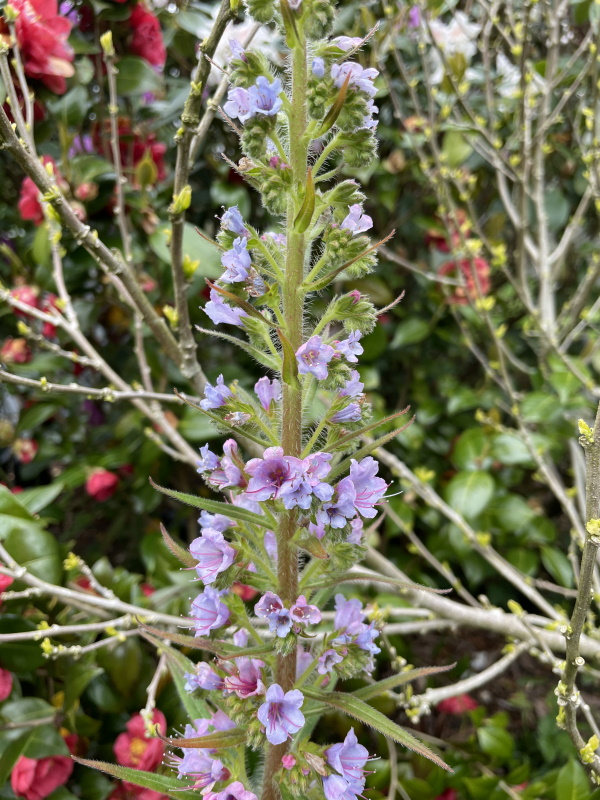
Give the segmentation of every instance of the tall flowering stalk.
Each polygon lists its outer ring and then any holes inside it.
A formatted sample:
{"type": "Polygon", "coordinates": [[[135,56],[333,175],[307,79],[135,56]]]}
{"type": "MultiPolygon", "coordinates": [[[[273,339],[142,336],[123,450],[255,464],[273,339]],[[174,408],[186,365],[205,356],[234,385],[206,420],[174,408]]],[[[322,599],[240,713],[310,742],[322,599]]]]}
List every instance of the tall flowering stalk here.
{"type": "MultiPolygon", "coordinates": [[[[220,378],[206,388],[198,410],[212,419],[220,431],[252,441],[261,454],[247,461],[234,438],[226,440],[222,455],[202,446],[197,470],[211,489],[224,493],[223,503],[156,487],[165,493],[201,509],[199,534],[186,553],[164,533],[167,543],[204,585],[189,609],[194,637],[146,628],[148,637],[166,639],[211,653],[215,661],[188,665],[184,677],[187,707],[200,709],[182,738],[167,740],[184,755],[172,758],[180,780],[160,785],[161,791],[180,791],[182,779],[212,800],[256,800],[259,780],[245,771],[244,747],[266,752],[262,781],[262,800],[293,796],[353,800],[363,794],[368,753],[350,730],[344,742],[323,746],[309,741],[320,712],[331,706],[445,766],[436,755],[365,701],[411,679],[411,673],[402,673],[354,695],[335,692],[336,681],[373,670],[379,630],[357,599],[347,599],[336,587],[350,579],[348,570],[363,559],[363,521],[373,518],[389,487],[369,452],[399,432],[397,427],[368,445],[361,437],[401,415],[373,423],[356,364],[363,350],[360,341],[376,324],[376,309],[359,291],[334,297],[319,320],[311,317],[306,306],[312,294],[326,288],[340,273],[359,278],[375,268],[375,248],[365,235],[373,223],[361,208],[365,198],[355,180],[339,181],[327,162],[335,157],[353,167],[367,167],[376,153],[374,105],[376,70],[364,68],[351,58],[363,42],[359,39],[324,39],[333,17],[333,6],[324,0],[274,4],[266,0],[251,0],[249,10],[258,22],[274,21],[283,31],[291,52],[288,74],[275,76],[263,55],[232,43],[231,86],[223,113],[238,125],[243,156],[237,169],[261,194],[265,208],[282,220],[282,231],[258,233],[233,206],[224,212],[218,237],[224,274],[213,285],[205,311],[214,323],[237,327],[245,338],[217,333],[252,355],[269,372],[258,380],[252,394],[220,378]],[[236,582],[260,594],[249,609],[232,587],[236,582]],[[322,611],[335,594],[333,626],[322,623],[322,611]],[[322,419],[315,419],[315,396],[328,404],[322,419]]],[[[111,770],[124,779],[158,789],[156,775],[150,780],[111,770]]]]}

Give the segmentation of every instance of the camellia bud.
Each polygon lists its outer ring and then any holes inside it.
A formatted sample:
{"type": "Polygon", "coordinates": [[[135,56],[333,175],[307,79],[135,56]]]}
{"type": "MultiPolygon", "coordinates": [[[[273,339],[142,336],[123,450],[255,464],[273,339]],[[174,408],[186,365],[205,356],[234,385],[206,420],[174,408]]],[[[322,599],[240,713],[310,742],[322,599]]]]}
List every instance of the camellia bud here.
{"type": "Polygon", "coordinates": [[[158,170],[149,150],[146,150],[142,159],[136,164],[135,171],[135,184],[143,189],[153,186],[158,177],[158,170]]]}

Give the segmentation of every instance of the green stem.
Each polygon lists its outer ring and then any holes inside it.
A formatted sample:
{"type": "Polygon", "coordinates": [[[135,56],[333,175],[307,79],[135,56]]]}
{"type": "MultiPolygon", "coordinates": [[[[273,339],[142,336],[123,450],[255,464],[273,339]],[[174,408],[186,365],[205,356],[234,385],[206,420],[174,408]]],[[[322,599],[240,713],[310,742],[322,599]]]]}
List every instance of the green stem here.
{"type": "Polygon", "coordinates": [[[332,152],[337,148],[338,144],[338,140],[339,134],[336,134],[331,140],[325,147],[321,154],[315,163],[313,167],[313,174],[316,178],[319,170],[332,152]]]}
{"type": "MultiPolygon", "coordinates": [[[[306,104],[307,70],[306,44],[303,40],[294,47],[292,55],[292,89],[290,109],[288,114],[289,130],[289,162],[292,173],[292,190],[288,196],[286,233],[287,237],[286,265],[282,289],[283,311],[288,338],[295,352],[303,342],[303,325],[304,297],[299,288],[303,281],[306,256],[306,237],[294,229],[294,221],[299,209],[299,189],[307,184],[307,140],[306,136],[307,118],[306,104]]],[[[292,539],[296,531],[297,513],[295,509],[281,513],[278,531],[278,581],[279,595],[287,608],[296,601],[298,594],[298,554],[292,539]]],[[[284,382],[282,397],[281,445],[286,455],[300,456],[302,449],[302,390],[300,385],[292,386],[284,382]]],[[[288,743],[269,746],[265,766],[262,800],[279,800],[280,794],[274,775],[281,767],[281,757],[288,751],[288,743]]],[[[296,677],[296,647],[290,654],[277,656],[276,681],[285,692],[292,690],[296,677]]]]}

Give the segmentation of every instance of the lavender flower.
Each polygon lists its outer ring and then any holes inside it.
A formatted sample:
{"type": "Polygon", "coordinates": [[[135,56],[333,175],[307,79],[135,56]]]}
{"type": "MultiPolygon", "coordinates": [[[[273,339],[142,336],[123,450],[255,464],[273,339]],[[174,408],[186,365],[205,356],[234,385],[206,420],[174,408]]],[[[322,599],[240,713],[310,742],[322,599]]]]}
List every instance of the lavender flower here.
{"type": "Polygon", "coordinates": [[[218,591],[208,585],[201,594],[196,597],[192,604],[191,611],[191,615],[194,620],[194,624],[196,636],[205,636],[209,634],[211,630],[217,629],[225,625],[229,619],[229,611],[226,605],[220,601],[223,591],[218,591]]]}
{"type": "Polygon", "coordinates": [[[257,796],[252,792],[246,789],[240,781],[235,781],[227,786],[225,789],[218,793],[211,792],[204,796],[204,800],[258,800],[257,796]]]}
{"type": "Polygon", "coordinates": [[[337,88],[341,88],[348,75],[350,75],[350,85],[355,86],[358,90],[363,92],[369,97],[374,97],[377,92],[377,90],[373,83],[374,80],[379,74],[378,70],[371,68],[366,69],[356,62],[346,62],[342,64],[334,64],[331,68],[331,76],[337,88]]]}
{"type": "Polygon", "coordinates": [[[243,218],[237,206],[236,205],[227,209],[221,218],[221,227],[225,230],[227,230],[239,237],[249,238],[250,234],[249,230],[245,226],[243,218]]]}
{"type": "Polygon", "coordinates": [[[248,633],[245,629],[241,629],[232,635],[233,643],[236,647],[243,648],[247,646],[248,642],[248,633]]]}
{"type": "Polygon", "coordinates": [[[282,85],[280,79],[275,79],[271,84],[265,76],[259,76],[254,85],[249,88],[248,93],[255,113],[259,113],[268,116],[275,116],[282,107],[282,100],[279,95],[282,91],[282,85]]]}
{"type": "Polygon", "coordinates": [[[354,643],[361,649],[374,655],[381,652],[380,648],[374,644],[374,639],[379,636],[379,632],[375,627],[375,623],[371,622],[368,626],[366,624],[356,637],[354,643]]]}
{"type": "Polygon", "coordinates": [[[278,558],[277,539],[273,531],[266,531],[264,535],[264,544],[266,552],[273,562],[277,563],[278,558]]]}
{"type": "Polygon", "coordinates": [[[228,778],[230,774],[221,761],[210,756],[208,749],[184,749],[184,756],[178,765],[178,777],[189,776],[195,778],[194,785],[194,789],[199,789],[210,790],[216,782],[228,778]]]}
{"type": "Polygon", "coordinates": [[[190,545],[189,550],[192,555],[198,562],[195,567],[198,577],[206,584],[213,583],[219,573],[223,572],[231,566],[237,553],[225,540],[222,532],[209,528],[202,530],[202,535],[194,540],[190,545]]]}
{"type": "Polygon", "coordinates": [[[228,45],[231,52],[231,58],[241,60],[246,63],[248,59],[242,46],[237,40],[233,39],[228,39],[228,45]]]}
{"type": "Polygon", "coordinates": [[[223,446],[223,449],[225,454],[219,463],[219,468],[213,471],[208,478],[208,483],[222,488],[238,486],[242,486],[246,483],[240,468],[244,466],[239,453],[238,446],[236,441],[232,439],[227,439],[223,446]]]}
{"type": "Polygon", "coordinates": [[[421,17],[420,10],[419,6],[412,6],[409,11],[408,18],[408,23],[410,28],[416,28],[420,27],[421,21],[421,17]]]}
{"type": "Polygon", "coordinates": [[[354,486],[356,494],[354,504],[359,513],[364,517],[374,518],[377,512],[373,506],[381,499],[387,489],[388,485],[382,478],[376,477],[378,470],[378,462],[370,456],[359,462],[352,458],[349,478],[354,486]]]}
{"type": "Polygon", "coordinates": [[[317,513],[317,524],[329,525],[334,528],[343,528],[347,523],[348,519],[355,517],[357,512],[355,507],[356,495],[356,491],[352,482],[347,476],[337,484],[336,491],[336,500],[332,503],[324,503],[317,513]]]}
{"type": "Polygon", "coordinates": [[[214,387],[208,383],[204,391],[205,398],[201,401],[200,405],[205,411],[222,407],[226,402],[228,398],[232,396],[231,390],[224,383],[223,375],[220,374],[214,387]]]}
{"type": "Polygon", "coordinates": [[[344,397],[350,397],[354,399],[361,397],[363,392],[364,385],[360,380],[360,376],[357,370],[353,370],[349,379],[346,383],[343,389],[338,392],[338,395],[344,397]]]}
{"type": "Polygon", "coordinates": [[[207,444],[200,448],[200,453],[201,457],[198,461],[198,472],[201,473],[214,470],[219,466],[219,459],[209,448],[209,444],[207,444]]]}
{"type": "Polygon", "coordinates": [[[259,720],[263,723],[268,741],[272,744],[281,744],[301,729],[305,721],[304,716],[300,710],[304,700],[302,692],[298,690],[291,690],[284,694],[283,689],[277,684],[273,684],[266,692],[266,702],[259,707],[257,714],[259,720]]]}
{"type": "Polygon", "coordinates": [[[278,402],[282,399],[281,382],[277,378],[271,381],[266,376],[259,379],[255,385],[254,389],[263,409],[268,412],[273,401],[278,402]]]}
{"type": "Polygon", "coordinates": [[[320,380],[325,380],[328,376],[328,370],[327,365],[333,357],[335,352],[334,348],[323,343],[320,336],[312,336],[309,340],[299,347],[296,353],[298,364],[298,369],[300,374],[311,374],[320,380]]]}
{"type": "Polygon", "coordinates": [[[364,527],[362,519],[359,517],[350,520],[350,526],[352,531],[347,537],[346,542],[352,544],[361,544],[363,535],[363,527],[364,527]]]}
{"type": "Polygon", "coordinates": [[[341,224],[341,228],[350,231],[354,234],[363,233],[372,228],[373,226],[373,221],[371,217],[363,213],[363,210],[360,204],[355,204],[349,207],[349,212],[341,224]]]}
{"type": "Polygon", "coordinates": [[[311,68],[314,76],[320,79],[324,77],[325,71],[325,63],[323,58],[319,57],[315,57],[312,62],[311,68]]]}
{"type": "Polygon", "coordinates": [[[364,351],[362,346],[358,343],[362,337],[362,333],[359,331],[352,331],[346,339],[335,343],[337,352],[343,355],[348,362],[355,363],[358,361],[357,356],[361,355],[364,351]]]}
{"type": "Polygon", "coordinates": [[[234,240],[232,249],[224,253],[221,258],[221,263],[226,269],[220,279],[223,283],[233,283],[247,281],[251,264],[251,257],[247,250],[247,239],[239,237],[234,240]]]}
{"type": "Polygon", "coordinates": [[[284,608],[283,602],[279,596],[272,592],[267,592],[255,605],[254,612],[258,618],[268,618],[269,615],[278,611],[284,608]]]}
{"type": "Polygon", "coordinates": [[[363,789],[358,792],[340,776],[336,774],[332,774],[323,778],[323,789],[326,800],[359,800],[363,789]]]}
{"type": "Polygon", "coordinates": [[[321,619],[321,613],[317,606],[308,604],[305,595],[300,595],[297,599],[295,604],[291,607],[290,612],[291,619],[298,624],[317,624],[321,619]]]}
{"type": "Polygon", "coordinates": [[[336,46],[342,50],[346,52],[362,44],[363,40],[361,37],[355,37],[341,36],[333,39],[331,44],[336,46]]]}
{"type": "Polygon", "coordinates": [[[368,749],[359,744],[353,728],[347,734],[343,743],[336,744],[325,750],[325,756],[329,765],[334,769],[351,785],[357,787],[358,793],[363,791],[365,779],[364,768],[369,757],[368,749]]]}
{"type": "MultiPolygon", "coordinates": [[[[234,525],[234,521],[220,514],[212,514],[202,509],[199,519],[198,517],[198,522],[201,528],[211,528],[223,532],[234,525]]],[[[219,462],[217,460],[217,467],[219,466],[219,462]]]]}
{"type": "Polygon", "coordinates": [[[361,632],[365,626],[363,622],[365,614],[362,604],[358,599],[347,599],[340,593],[335,596],[335,606],[334,629],[349,636],[354,636],[361,632]]]}
{"type": "Polygon", "coordinates": [[[186,691],[191,692],[196,689],[211,690],[218,690],[223,688],[223,680],[212,668],[207,662],[201,662],[195,666],[195,673],[183,673],[186,680],[185,687],[186,691]]]}
{"type": "Polygon", "coordinates": [[[333,649],[328,649],[319,657],[317,671],[322,675],[329,674],[333,669],[335,664],[339,663],[343,660],[343,656],[340,653],[333,649]]]}
{"type": "Polygon", "coordinates": [[[256,458],[249,461],[246,466],[246,472],[251,475],[247,491],[256,501],[262,501],[272,498],[278,498],[283,487],[299,475],[300,460],[290,457],[284,457],[282,447],[272,447],[265,450],[263,459],[256,458]]]}
{"type": "Polygon", "coordinates": [[[265,693],[265,687],[262,681],[262,667],[264,667],[264,662],[258,659],[241,657],[236,659],[235,672],[225,678],[224,683],[224,687],[227,691],[235,693],[239,698],[244,699],[254,696],[260,695],[265,693]]]}
{"type": "Polygon", "coordinates": [[[292,628],[292,621],[290,611],[284,607],[283,601],[275,594],[271,592],[267,592],[255,606],[254,609],[256,616],[267,619],[270,631],[281,638],[285,638],[292,628]]]}
{"type": "Polygon", "coordinates": [[[210,301],[204,306],[204,310],[214,324],[231,324],[240,327],[242,326],[241,319],[248,316],[246,312],[241,308],[237,307],[232,307],[223,300],[220,294],[211,288],[210,297],[210,301]]]}
{"type": "Polygon", "coordinates": [[[238,118],[243,124],[254,116],[256,112],[253,101],[247,89],[239,87],[234,88],[230,88],[228,92],[228,100],[223,107],[224,112],[231,118],[238,118]]]}
{"type": "Polygon", "coordinates": [[[287,238],[286,238],[285,234],[272,232],[267,232],[261,236],[262,241],[267,241],[267,239],[271,239],[278,245],[285,247],[287,242],[287,238]]]}
{"type": "Polygon", "coordinates": [[[354,421],[359,421],[361,418],[361,411],[360,406],[356,403],[350,403],[349,405],[337,412],[332,416],[330,421],[336,424],[354,421]]]}

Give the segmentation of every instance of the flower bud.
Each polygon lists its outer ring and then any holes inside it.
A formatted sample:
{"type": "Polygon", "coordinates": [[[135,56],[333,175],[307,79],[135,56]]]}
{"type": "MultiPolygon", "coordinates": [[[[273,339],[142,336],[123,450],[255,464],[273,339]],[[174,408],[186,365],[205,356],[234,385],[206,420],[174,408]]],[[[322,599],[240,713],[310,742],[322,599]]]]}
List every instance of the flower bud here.
{"type": "Polygon", "coordinates": [[[100,42],[104,55],[108,58],[114,57],[115,53],[113,44],[112,31],[109,30],[100,36],[100,42]]]}
{"type": "Polygon", "coordinates": [[[328,109],[334,101],[337,93],[334,87],[332,79],[323,78],[319,78],[313,75],[309,78],[307,86],[307,106],[309,115],[312,119],[319,120],[323,119],[328,109]]]}
{"type": "Polygon", "coordinates": [[[165,305],[162,309],[164,315],[167,319],[172,329],[176,329],[179,323],[179,317],[178,313],[175,308],[169,305],[165,305]]]}
{"type": "Polygon", "coordinates": [[[192,260],[188,254],[185,254],[183,258],[182,265],[183,272],[186,279],[190,280],[193,276],[197,270],[200,265],[200,259],[192,260]]]}
{"type": "Polygon", "coordinates": [[[144,189],[153,185],[156,183],[158,176],[158,170],[155,162],[152,158],[149,150],[147,150],[141,160],[136,164],[135,168],[134,179],[135,185],[144,189]]]}
{"type": "Polygon", "coordinates": [[[336,185],[327,195],[326,198],[328,203],[333,206],[342,208],[346,214],[347,207],[357,204],[361,205],[367,197],[361,190],[359,185],[353,180],[346,180],[336,185]]]}
{"type": "Polygon", "coordinates": [[[285,175],[285,171],[281,172],[273,172],[261,185],[260,189],[262,196],[263,204],[268,211],[275,215],[285,214],[287,202],[287,193],[289,189],[290,181],[284,179],[285,175]]]}
{"type": "Polygon", "coordinates": [[[313,0],[312,4],[309,11],[306,15],[306,22],[305,29],[308,36],[313,39],[319,39],[328,35],[335,16],[335,7],[331,0],[313,0]]]}
{"type": "Polygon", "coordinates": [[[344,150],[344,154],[346,162],[349,166],[359,168],[369,166],[375,157],[377,146],[377,142],[371,131],[367,129],[362,128],[351,133],[340,134],[339,143],[344,150]]]}
{"type": "Polygon", "coordinates": [[[338,128],[345,132],[351,132],[361,127],[369,112],[368,110],[367,99],[362,93],[354,91],[348,91],[345,101],[336,121],[338,128]]]}
{"type": "Polygon", "coordinates": [[[245,123],[241,139],[241,145],[244,152],[252,159],[265,159],[267,150],[267,139],[276,124],[276,116],[268,117],[256,117],[249,120],[245,123]]]}
{"type": "Polygon", "coordinates": [[[273,0],[245,0],[245,5],[250,16],[257,22],[265,24],[272,20],[275,12],[275,6],[273,0]]]}
{"type": "Polygon", "coordinates": [[[14,6],[10,4],[7,4],[4,9],[4,17],[8,23],[15,22],[17,19],[19,14],[19,10],[14,6]]]}
{"type": "Polygon", "coordinates": [[[358,293],[358,300],[354,292],[338,297],[333,303],[331,310],[331,318],[342,322],[345,330],[349,332],[357,330],[364,334],[370,333],[375,326],[377,319],[374,305],[369,300],[358,293]]]}
{"type": "Polygon", "coordinates": [[[262,75],[268,78],[270,82],[274,80],[271,74],[268,60],[261,52],[254,50],[245,51],[245,60],[238,58],[231,59],[231,64],[232,70],[230,76],[230,84],[233,86],[240,86],[243,88],[248,88],[255,83],[257,78],[262,75]]]}

